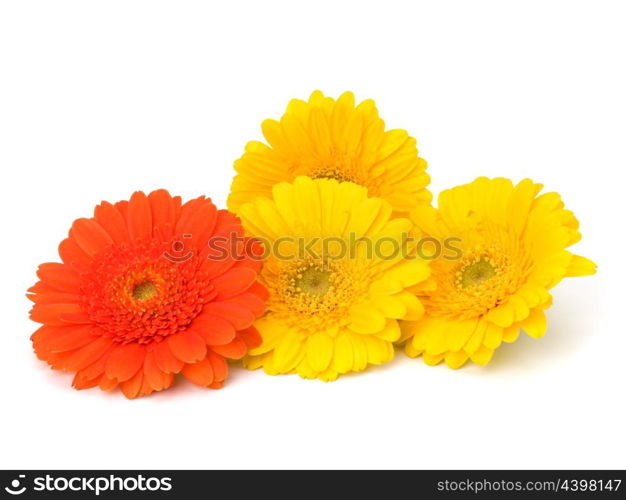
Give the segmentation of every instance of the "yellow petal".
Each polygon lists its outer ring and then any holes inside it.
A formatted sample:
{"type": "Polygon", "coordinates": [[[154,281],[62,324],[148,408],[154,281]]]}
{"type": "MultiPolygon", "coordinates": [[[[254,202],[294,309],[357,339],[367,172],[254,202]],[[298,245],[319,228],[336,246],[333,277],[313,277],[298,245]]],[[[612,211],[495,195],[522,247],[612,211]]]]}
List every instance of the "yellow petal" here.
{"type": "Polygon", "coordinates": [[[462,350],[458,350],[460,351],[450,352],[445,355],[445,362],[448,367],[453,369],[457,369],[464,365],[467,360],[469,356],[462,350]]]}
{"type": "Polygon", "coordinates": [[[318,374],[317,378],[323,381],[328,382],[335,381],[338,377],[338,372],[334,370],[330,369],[329,369],[319,374],[318,374]]]}
{"type": "Polygon", "coordinates": [[[517,291],[516,295],[517,295],[524,299],[529,308],[532,308],[544,302],[548,299],[549,295],[546,289],[538,284],[532,283],[526,283],[517,291]]]}
{"type": "Polygon", "coordinates": [[[433,355],[426,352],[424,352],[422,356],[424,363],[430,366],[434,366],[440,363],[444,358],[445,354],[433,355]]]}
{"type": "Polygon", "coordinates": [[[351,215],[349,223],[347,227],[352,234],[358,238],[370,234],[379,230],[380,223],[388,220],[392,210],[390,204],[379,198],[366,198],[351,211],[351,215]]]}
{"type": "Polygon", "coordinates": [[[483,345],[476,351],[470,355],[471,360],[477,364],[482,365],[486,365],[491,359],[493,355],[494,350],[487,347],[483,345]]]}
{"type": "Polygon", "coordinates": [[[576,255],[572,255],[572,258],[565,275],[569,277],[574,277],[590,275],[595,274],[597,267],[595,263],[588,259],[584,257],[576,255]]]}
{"type": "Polygon", "coordinates": [[[255,356],[246,356],[242,361],[244,367],[251,370],[255,370],[261,367],[266,363],[267,359],[273,355],[273,353],[266,353],[261,355],[255,356]]]}
{"type": "Polygon", "coordinates": [[[350,335],[350,339],[353,345],[353,352],[354,356],[353,369],[356,371],[360,371],[364,370],[367,366],[368,358],[368,354],[366,345],[363,339],[360,335],[350,335]]]}
{"type": "Polygon", "coordinates": [[[450,328],[449,321],[438,318],[433,318],[432,320],[422,326],[422,328],[426,329],[425,347],[425,351],[432,355],[438,355],[444,353],[448,350],[446,339],[448,329],[450,328]]]}
{"type": "Polygon", "coordinates": [[[502,341],[509,343],[515,342],[519,336],[520,327],[519,324],[515,324],[503,330],[502,341]]]}
{"type": "Polygon", "coordinates": [[[349,328],[357,333],[370,334],[380,332],[385,327],[386,321],[385,317],[377,309],[371,305],[365,304],[359,304],[354,306],[350,310],[350,319],[349,328]]]}
{"type": "Polygon", "coordinates": [[[392,360],[394,353],[392,344],[373,336],[363,336],[362,338],[366,346],[369,363],[377,365],[392,360]]]}
{"type": "Polygon", "coordinates": [[[487,319],[492,322],[501,327],[505,328],[509,326],[513,323],[514,319],[514,309],[507,303],[505,303],[492,310],[487,313],[487,319]]]}
{"type": "Polygon", "coordinates": [[[280,123],[275,120],[268,119],[263,121],[261,126],[263,134],[268,143],[274,147],[280,147],[284,142],[284,137],[283,139],[280,123]]]}
{"type": "Polygon", "coordinates": [[[305,354],[304,337],[301,333],[293,330],[288,330],[278,344],[274,352],[273,363],[275,368],[281,373],[287,373],[294,369],[296,365],[305,354]]]}
{"type": "Polygon", "coordinates": [[[397,280],[385,279],[381,278],[374,281],[370,284],[370,293],[372,297],[385,296],[395,294],[401,292],[404,288],[401,281],[397,280]]]}
{"type": "Polygon", "coordinates": [[[476,319],[465,320],[449,321],[446,336],[446,342],[447,346],[450,351],[459,351],[471,337],[475,330],[478,322],[477,318],[476,319]]]}
{"type": "Polygon", "coordinates": [[[416,331],[419,331],[419,322],[409,321],[400,321],[399,324],[401,331],[400,338],[395,342],[399,344],[413,337],[414,337],[416,331]]]}
{"type": "Polygon", "coordinates": [[[407,261],[393,267],[386,272],[384,278],[386,280],[388,279],[402,283],[403,287],[408,287],[416,284],[428,278],[430,274],[430,267],[423,261],[416,259],[411,261],[407,261]]]}
{"type": "Polygon", "coordinates": [[[308,379],[314,379],[318,377],[319,372],[311,367],[308,361],[306,355],[298,364],[296,368],[297,373],[301,378],[308,379]]]}
{"type": "Polygon", "coordinates": [[[403,302],[397,298],[393,296],[389,297],[381,297],[375,300],[376,305],[380,310],[386,317],[391,318],[401,319],[405,317],[407,313],[407,309],[403,302]]]}
{"type": "Polygon", "coordinates": [[[528,335],[534,338],[539,338],[545,335],[547,328],[547,320],[544,311],[540,309],[533,309],[531,313],[526,320],[523,321],[520,326],[528,335]]]}
{"type": "Polygon", "coordinates": [[[393,297],[402,301],[406,309],[406,313],[402,319],[413,321],[418,320],[423,317],[424,313],[424,307],[420,300],[416,296],[412,294],[407,292],[403,292],[393,297]]]}
{"type": "Polygon", "coordinates": [[[537,191],[534,183],[529,179],[524,179],[516,185],[511,194],[507,207],[509,224],[518,234],[522,233],[528,219],[528,213],[535,197],[537,191]]]}
{"type": "Polygon", "coordinates": [[[530,312],[529,308],[524,299],[516,295],[509,296],[509,306],[513,309],[514,317],[514,321],[520,321],[526,318],[530,312]]]}
{"type": "Polygon", "coordinates": [[[274,316],[271,313],[257,320],[254,324],[262,338],[262,343],[259,347],[248,350],[248,353],[255,356],[266,353],[274,349],[283,336],[287,331],[287,327],[280,321],[276,320],[274,316]]]}
{"type": "Polygon", "coordinates": [[[466,343],[462,349],[469,354],[471,354],[479,348],[483,341],[484,336],[486,331],[492,324],[488,322],[485,318],[481,318],[478,323],[470,339],[466,343]]]}
{"type": "Polygon", "coordinates": [[[418,356],[423,353],[423,349],[419,349],[415,347],[412,341],[408,341],[405,346],[405,353],[410,357],[414,358],[418,356]]]}
{"type": "Polygon", "coordinates": [[[380,332],[376,333],[376,336],[381,339],[390,342],[394,342],[398,340],[401,336],[401,332],[400,327],[398,323],[395,319],[387,319],[385,326],[380,332]]]}
{"type": "Polygon", "coordinates": [[[311,368],[317,372],[321,372],[327,369],[332,359],[334,350],[334,342],[332,338],[324,332],[311,334],[306,341],[306,358],[311,368]]]}
{"type": "Polygon", "coordinates": [[[502,339],[503,329],[496,325],[488,322],[483,340],[483,345],[491,349],[496,349],[501,343],[502,339]]]}
{"type": "Polygon", "coordinates": [[[354,361],[353,346],[348,333],[341,331],[335,340],[335,346],[333,360],[333,370],[335,370],[339,373],[346,373],[352,370],[354,361]]]}

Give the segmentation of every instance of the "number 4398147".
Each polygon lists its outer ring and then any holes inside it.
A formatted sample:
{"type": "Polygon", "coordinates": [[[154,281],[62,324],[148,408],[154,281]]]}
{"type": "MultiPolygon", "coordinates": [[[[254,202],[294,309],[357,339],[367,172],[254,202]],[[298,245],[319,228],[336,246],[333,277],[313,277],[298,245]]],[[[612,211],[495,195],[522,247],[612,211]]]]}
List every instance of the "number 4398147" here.
{"type": "Polygon", "coordinates": [[[622,479],[565,479],[560,484],[560,490],[565,491],[570,491],[574,492],[579,491],[618,491],[621,485],[622,479]]]}

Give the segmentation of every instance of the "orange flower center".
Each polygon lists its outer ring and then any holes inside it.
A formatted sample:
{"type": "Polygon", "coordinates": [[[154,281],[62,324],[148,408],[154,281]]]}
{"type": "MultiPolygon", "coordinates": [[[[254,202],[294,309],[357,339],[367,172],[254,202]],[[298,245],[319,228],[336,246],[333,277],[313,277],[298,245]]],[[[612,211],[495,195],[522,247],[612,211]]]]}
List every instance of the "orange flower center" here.
{"type": "Polygon", "coordinates": [[[168,336],[185,329],[202,310],[204,305],[212,300],[216,294],[209,280],[200,268],[200,259],[196,256],[179,263],[165,259],[162,254],[169,246],[156,242],[131,248],[124,245],[115,246],[97,257],[83,276],[82,290],[84,307],[91,319],[117,341],[124,343],[135,341],[142,343],[159,342],[168,336]]]}
{"type": "Polygon", "coordinates": [[[136,299],[140,301],[149,300],[157,295],[157,291],[156,287],[154,283],[150,281],[146,281],[136,285],[133,289],[132,296],[136,299]]]}

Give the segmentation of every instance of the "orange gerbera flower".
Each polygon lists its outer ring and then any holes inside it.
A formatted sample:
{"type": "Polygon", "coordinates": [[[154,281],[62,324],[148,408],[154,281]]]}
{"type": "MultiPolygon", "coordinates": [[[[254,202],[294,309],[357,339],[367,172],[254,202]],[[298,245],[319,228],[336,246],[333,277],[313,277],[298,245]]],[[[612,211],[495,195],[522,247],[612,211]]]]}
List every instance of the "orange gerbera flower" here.
{"type": "Polygon", "coordinates": [[[258,346],[262,340],[251,323],[263,313],[266,290],[256,281],[261,262],[245,255],[241,240],[225,257],[215,245],[208,245],[209,238],[218,237],[230,242],[244,235],[238,218],[226,211],[217,209],[210,199],[201,197],[182,204],[180,197],[172,197],[165,189],[146,194],[135,192],[130,200],[112,204],[104,202],[96,207],[93,219],[81,218],[74,222],[67,238],[60,244],[59,253],[63,263],[43,263],[38,270],[39,282],[29,290],[29,297],[34,303],[31,313],[32,320],[44,324],[31,336],[36,354],[54,368],[75,373],[73,384],[78,390],[98,386],[105,391],[120,386],[126,397],[132,398],[168,388],[173,384],[174,374],[180,373],[199,386],[221,388],[228,372],[226,359],[238,359],[244,356],[248,348],[258,346]]]}

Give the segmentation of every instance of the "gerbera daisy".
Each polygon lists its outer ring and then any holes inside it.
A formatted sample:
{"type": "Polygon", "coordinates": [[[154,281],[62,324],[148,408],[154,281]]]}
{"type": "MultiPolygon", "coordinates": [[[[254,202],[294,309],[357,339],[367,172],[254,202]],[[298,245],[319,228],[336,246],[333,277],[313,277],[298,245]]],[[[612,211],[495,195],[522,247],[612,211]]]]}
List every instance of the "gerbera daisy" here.
{"type": "Polygon", "coordinates": [[[429,203],[432,195],[426,188],[429,182],[425,161],[417,155],[416,140],[400,129],[387,130],[372,100],[365,100],[356,107],[353,94],[347,91],[337,100],[325,96],[319,91],[314,91],[307,102],[297,99],[292,100],[280,121],[266,119],[261,126],[268,145],[254,141],[247,144],[244,155],[234,163],[238,173],[232,184],[227,206],[237,213],[242,204],[260,196],[270,197],[273,184],[284,181],[291,182],[298,176],[335,179],[339,181],[350,181],[366,187],[370,196],[380,197],[388,201],[396,212],[406,212],[420,203],[429,203]]]}
{"type": "Polygon", "coordinates": [[[415,320],[421,317],[423,309],[418,299],[406,289],[423,282],[429,274],[427,263],[416,259],[404,259],[401,252],[395,252],[402,237],[413,226],[407,218],[390,219],[393,210],[389,203],[379,198],[368,198],[365,188],[352,183],[326,179],[313,180],[308,177],[298,177],[293,184],[280,182],[272,190],[272,199],[260,198],[241,207],[240,213],[245,228],[272,249],[261,272],[261,282],[266,285],[269,295],[266,315],[254,322],[263,340],[262,346],[250,350],[250,356],[244,359],[244,365],[252,369],[262,366],[267,374],[297,373],[304,378],[318,378],[327,381],[336,379],[339,374],[364,370],[368,364],[381,364],[394,358],[393,342],[401,336],[397,319],[404,318],[415,320]]]}
{"type": "Polygon", "coordinates": [[[552,304],[549,290],[564,277],[589,275],[595,273],[595,263],[571,253],[565,249],[579,240],[578,222],[571,211],[565,209],[559,194],[551,192],[539,195],[542,186],[527,179],[514,186],[510,180],[502,178],[490,179],[482,177],[471,183],[441,192],[437,210],[431,207],[419,207],[410,214],[416,225],[427,234],[443,241],[450,237],[458,238],[451,246],[458,246],[460,258],[440,258],[432,261],[432,277],[438,286],[432,291],[423,291],[418,294],[427,311],[421,321],[402,323],[402,340],[407,340],[406,351],[412,357],[422,354],[425,362],[432,365],[444,360],[450,368],[459,368],[469,359],[481,365],[486,364],[502,341],[511,342],[516,340],[521,329],[534,338],[545,335],[547,325],[544,310],[552,304]]]}
{"type": "Polygon", "coordinates": [[[181,200],[160,189],[147,195],[141,192],[134,193],[130,200],[112,204],[104,202],[96,207],[93,218],[82,218],[74,222],[67,238],[60,244],[59,253],[63,263],[43,263],[38,270],[39,282],[29,290],[29,298],[35,303],[30,314],[33,321],[44,324],[32,336],[33,346],[38,357],[57,369],[75,373],[73,384],[78,390],[98,386],[105,391],[119,386],[128,399],[162,390],[172,385],[174,374],[180,373],[192,382],[205,387],[218,388],[222,386],[228,371],[226,359],[240,359],[250,347],[260,344],[260,337],[251,323],[263,312],[266,292],[257,281],[260,261],[239,255],[240,249],[219,260],[206,243],[213,237],[231,238],[236,234],[244,236],[239,220],[225,210],[217,210],[211,201],[203,196],[181,205],[181,200]]]}

